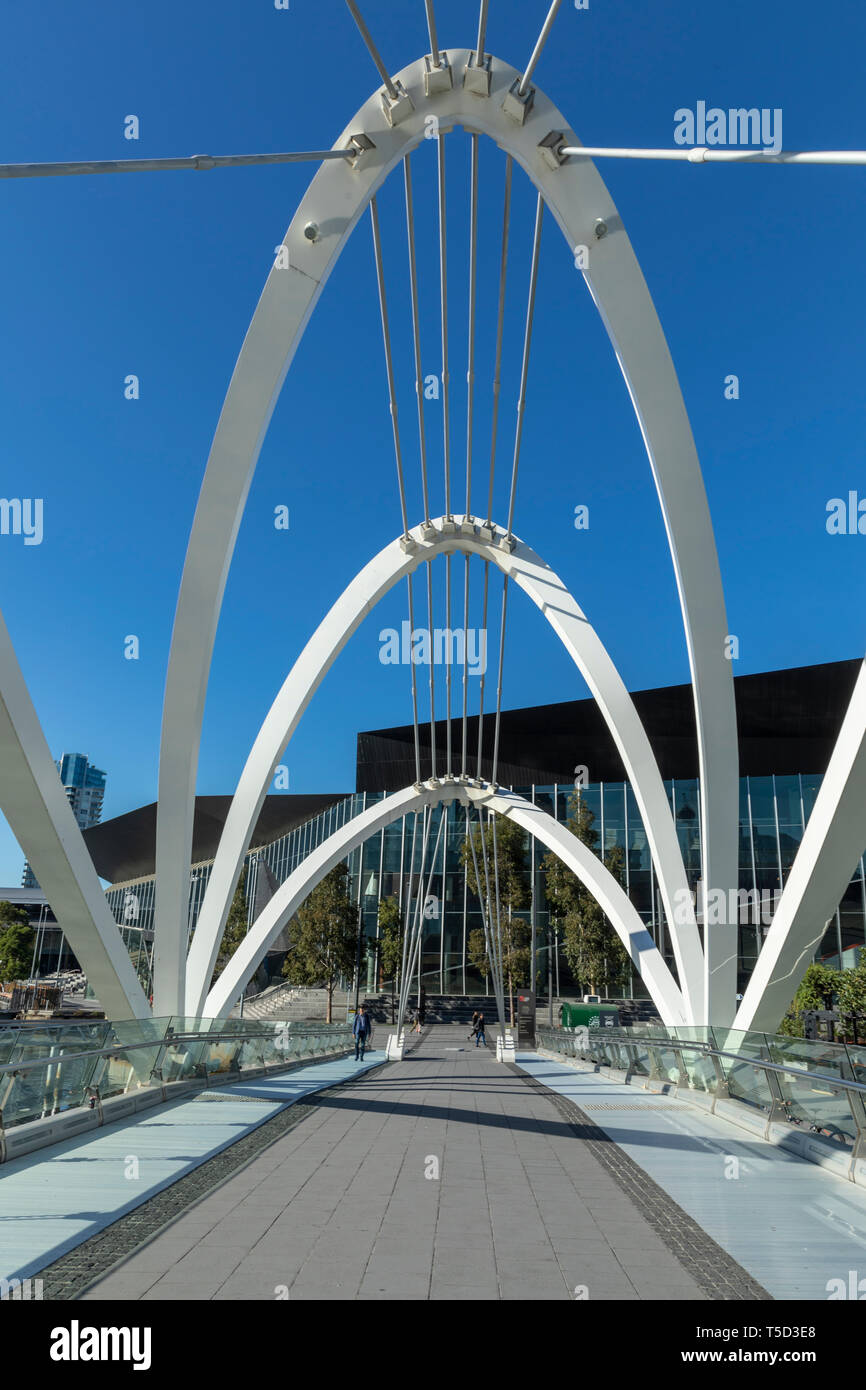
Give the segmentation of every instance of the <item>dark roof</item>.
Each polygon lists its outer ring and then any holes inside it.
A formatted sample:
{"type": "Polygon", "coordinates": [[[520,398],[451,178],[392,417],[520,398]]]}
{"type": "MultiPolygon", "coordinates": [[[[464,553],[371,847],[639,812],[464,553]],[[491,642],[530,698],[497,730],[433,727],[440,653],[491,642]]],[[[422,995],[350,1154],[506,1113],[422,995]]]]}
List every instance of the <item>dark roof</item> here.
{"type": "MultiPolygon", "coordinates": [[[[113,883],[150,876],[155,872],[156,802],[84,830],[84,838],[99,876],[113,883]]],[[[251,839],[251,847],[267,845],[351,793],[301,795],[277,794],[266,797],[251,839]]],[[[196,798],[192,862],[199,863],[213,859],[231,801],[231,796],[201,796],[196,798]]]]}
{"type": "MultiPolygon", "coordinates": [[[[862,662],[857,659],[741,676],[734,679],[738,724],[741,776],[824,772],[862,662]]],[[[596,703],[592,698],[506,711],[501,713],[498,776],[499,784],[521,786],[572,783],[576,766],[586,765],[590,782],[624,780],[626,771],[596,703]]],[[[652,743],[663,779],[697,777],[696,725],[691,685],[679,685],[636,692],[632,699],[652,743]]],[[[415,781],[413,725],[360,733],[357,742],[357,791],[391,791],[415,781]]],[[[490,777],[495,719],[489,713],[484,717],[482,776],[490,777]]],[[[478,719],[468,720],[469,771],[477,769],[478,719]]],[[[430,723],[419,728],[423,774],[430,775],[430,723]]],[[[453,765],[459,771],[462,742],[461,719],[452,721],[453,765]]],[[[445,721],[436,721],[436,737],[439,771],[444,771],[445,721]]]]}

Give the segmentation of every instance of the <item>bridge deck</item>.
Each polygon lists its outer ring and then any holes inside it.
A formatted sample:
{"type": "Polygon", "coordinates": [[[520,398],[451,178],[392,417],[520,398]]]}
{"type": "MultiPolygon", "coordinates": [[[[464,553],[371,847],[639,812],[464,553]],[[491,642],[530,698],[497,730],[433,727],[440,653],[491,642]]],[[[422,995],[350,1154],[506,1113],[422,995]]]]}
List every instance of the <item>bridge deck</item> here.
{"type": "Polygon", "coordinates": [[[774,1149],[732,1125],[689,1107],[528,1053],[512,1068],[473,1046],[460,1026],[430,1028],[400,1064],[381,1065],[381,1050],[363,1068],[348,1058],[265,1080],[252,1080],[179,1102],[4,1166],[0,1185],[0,1240],[6,1276],[45,1276],[45,1297],[101,1299],[650,1299],[827,1298],[827,1282],[861,1266],[866,1236],[866,1193],[809,1164],[774,1149]]]}
{"type": "Polygon", "coordinates": [[[311,1115],[83,1296],[90,1299],[574,1299],[670,1299],[763,1297],[762,1291],[647,1178],[642,1195],[650,1202],[641,1211],[624,1192],[623,1182],[598,1155],[598,1130],[576,1131],[566,1103],[470,1043],[461,1027],[432,1027],[412,1055],[317,1098],[311,1115]]]}

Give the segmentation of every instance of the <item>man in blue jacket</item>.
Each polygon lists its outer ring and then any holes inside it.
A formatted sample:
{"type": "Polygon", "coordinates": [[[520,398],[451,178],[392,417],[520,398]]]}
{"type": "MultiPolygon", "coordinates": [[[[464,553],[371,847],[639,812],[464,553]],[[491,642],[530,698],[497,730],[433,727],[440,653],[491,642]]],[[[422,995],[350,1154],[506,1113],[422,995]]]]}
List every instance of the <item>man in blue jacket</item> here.
{"type": "Polygon", "coordinates": [[[355,1060],[363,1060],[366,1046],[371,1034],[371,1022],[366,1005],[362,1003],[355,1017],[353,1028],[353,1033],[355,1037],[355,1060]]]}

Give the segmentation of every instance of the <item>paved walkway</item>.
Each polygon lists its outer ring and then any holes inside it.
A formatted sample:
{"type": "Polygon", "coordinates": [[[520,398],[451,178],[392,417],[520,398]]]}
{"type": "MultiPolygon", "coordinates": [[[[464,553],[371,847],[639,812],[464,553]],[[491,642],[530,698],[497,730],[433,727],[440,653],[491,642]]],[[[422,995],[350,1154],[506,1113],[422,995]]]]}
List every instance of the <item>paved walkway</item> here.
{"type": "MultiPolygon", "coordinates": [[[[132,1119],[123,1119],[0,1166],[0,1274],[5,1278],[25,1278],[41,1273],[49,1264],[144,1205],[286,1109],[325,1087],[332,1087],[360,1070],[352,1057],[328,1062],[314,1062],[300,1069],[265,1078],[221,1086],[154,1107],[132,1119]]],[[[383,1053],[377,1052],[365,1063],[365,1069],[381,1063],[383,1053]]]]}
{"type": "Polygon", "coordinates": [[[594,1128],[576,1131],[567,1104],[468,1042],[462,1028],[433,1027],[412,1056],[317,1098],[311,1114],[84,1295],[88,1299],[272,1300],[277,1299],[669,1299],[762,1297],[747,1275],[705,1237],[629,1159],[614,1173],[594,1128]]]}
{"type": "Polygon", "coordinates": [[[610,1148],[631,1158],[776,1299],[827,1300],[831,1280],[841,1280],[847,1288],[850,1270],[866,1273],[866,1189],[767,1143],[723,1117],[711,1116],[689,1103],[527,1053],[519,1055],[519,1065],[535,1080],[576,1104],[613,1142],[610,1148]]]}

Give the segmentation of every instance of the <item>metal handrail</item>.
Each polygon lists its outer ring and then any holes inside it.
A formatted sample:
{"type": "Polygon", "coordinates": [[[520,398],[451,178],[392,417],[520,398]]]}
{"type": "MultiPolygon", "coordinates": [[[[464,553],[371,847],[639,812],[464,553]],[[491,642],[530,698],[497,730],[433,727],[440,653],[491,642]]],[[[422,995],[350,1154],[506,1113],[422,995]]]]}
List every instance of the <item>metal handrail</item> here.
{"type": "MultiPolygon", "coordinates": [[[[818,1071],[806,1071],[800,1068],[752,1057],[713,1047],[707,1043],[696,1040],[685,1040],[647,1036],[636,1038],[615,1037],[612,1030],[599,1031],[597,1036],[606,1040],[634,1046],[641,1043],[664,1044],[674,1049],[687,1049],[702,1051],[705,1055],[725,1058],[773,1072],[787,1074],[803,1079],[823,1081],[844,1089],[866,1094],[866,1084],[853,1081],[818,1071]]],[[[566,1036],[565,1030],[548,1029],[537,1029],[537,1035],[561,1033],[566,1036]]]]}
{"type": "MultiPolygon", "coordinates": [[[[100,1049],[79,1050],[0,1064],[0,1075],[17,1074],[23,1070],[58,1064],[62,1062],[90,1058],[107,1057],[112,1060],[122,1060],[121,1054],[144,1048],[161,1049],[180,1043],[205,1043],[231,1041],[242,1043],[257,1039],[275,1038],[276,1033],[262,1032],[246,1033],[230,1032],[226,1033],[178,1033],[137,1043],[115,1043],[100,1049]]],[[[342,1028],[342,1024],[319,1027],[292,1027],[292,1035],[303,1037],[322,1032],[326,1028],[342,1028]]]]}

